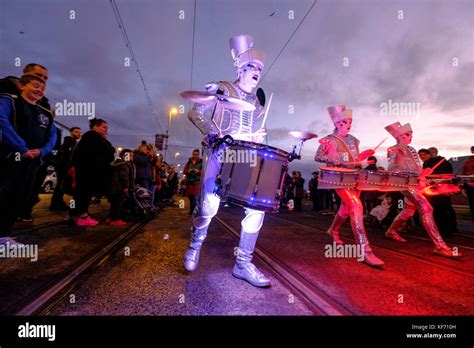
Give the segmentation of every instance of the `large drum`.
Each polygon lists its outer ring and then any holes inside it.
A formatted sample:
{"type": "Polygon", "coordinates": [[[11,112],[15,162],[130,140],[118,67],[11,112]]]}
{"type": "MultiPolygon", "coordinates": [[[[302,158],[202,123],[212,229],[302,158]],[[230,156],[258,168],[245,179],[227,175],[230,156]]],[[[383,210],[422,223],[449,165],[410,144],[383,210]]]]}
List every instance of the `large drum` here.
{"type": "Polygon", "coordinates": [[[397,191],[405,191],[411,189],[416,188],[418,181],[418,173],[402,172],[395,172],[380,170],[381,171],[361,170],[360,169],[357,181],[357,189],[365,191],[382,191],[386,192],[397,191]]]}
{"type": "Polygon", "coordinates": [[[218,154],[221,161],[221,168],[216,180],[216,193],[222,200],[252,209],[270,212],[277,212],[280,206],[280,201],[283,197],[283,184],[289,161],[289,153],[277,148],[261,144],[244,141],[234,140],[232,144],[223,146],[218,154]]]}
{"type": "Polygon", "coordinates": [[[460,180],[461,184],[461,186],[469,186],[473,187],[474,185],[474,175],[459,175],[455,177],[460,180]]]}
{"type": "Polygon", "coordinates": [[[318,179],[318,189],[331,189],[350,188],[354,188],[356,187],[358,172],[356,169],[343,168],[339,167],[320,167],[320,173],[318,179]]]}
{"type": "Polygon", "coordinates": [[[360,170],[357,180],[357,189],[365,191],[381,191],[383,186],[387,179],[387,172],[383,171],[360,170]]]}
{"type": "Polygon", "coordinates": [[[461,191],[462,180],[456,177],[452,174],[433,174],[425,177],[427,178],[423,183],[422,193],[426,196],[447,195],[453,195],[461,191]]]}

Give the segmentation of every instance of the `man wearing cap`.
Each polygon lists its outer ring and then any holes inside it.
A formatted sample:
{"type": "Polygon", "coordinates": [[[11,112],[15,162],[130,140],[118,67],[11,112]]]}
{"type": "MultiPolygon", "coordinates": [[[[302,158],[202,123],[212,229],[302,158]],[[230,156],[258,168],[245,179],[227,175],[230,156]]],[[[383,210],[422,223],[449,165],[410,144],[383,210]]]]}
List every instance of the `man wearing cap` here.
{"type": "MultiPolygon", "coordinates": [[[[226,95],[243,100],[255,106],[255,111],[241,111],[223,107],[213,102],[206,104],[196,103],[188,113],[188,117],[191,121],[206,137],[204,141],[204,159],[200,193],[192,219],[193,224],[190,245],[184,256],[184,265],[187,271],[194,271],[198,265],[200,250],[206,237],[209,224],[218,211],[220,200],[218,196],[214,194],[215,182],[220,166],[218,154],[212,151],[206,140],[214,136],[220,136],[229,135],[238,140],[257,141],[251,134],[265,132],[256,124],[260,124],[264,113],[264,95],[260,92],[258,97],[252,93],[260,80],[265,60],[264,52],[253,48],[253,38],[249,35],[240,35],[230,38],[231,53],[237,72],[237,80],[233,82],[227,81],[212,82],[205,86],[206,92],[226,95]],[[209,112],[211,113],[210,118],[204,115],[209,112]]],[[[260,229],[264,219],[264,212],[246,208],[241,231],[239,244],[236,254],[236,261],[232,274],[236,277],[242,279],[257,287],[265,287],[270,285],[270,280],[251,262],[260,229]]],[[[262,140],[260,135],[258,140],[262,140]]]]}
{"type": "MultiPolygon", "coordinates": [[[[365,150],[359,154],[359,140],[353,136],[349,134],[352,122],[352,109],[346,109],[345,105],[337,105],[327,108],[331,119],[335,127],[334,132],[320,140],[320,145],[315,156],[315,161],[320,162],[325,162],[329,166],[336,166],[348,168],[353,168],[360,167],[363,161],[374,154],[374,150],[365,150]]],[[[348,217],[350,218],[352,229],[356,240],[362,248],[364,253],[364,262],[371,266],[378,267],[383,266],[384,262],[374,255],[369,243],[366,233],[363,220],[363,206],[359,198],[361,192],[354,188],[345,188],[343,189],[336,189],[336,193],[338,194],[342,201],[341,205],[328,232],[333,237],[335,244],[343,244],[339,237],[339,230],[348,217]]]]}
{"type": "Polygon", "coordinates": [[[310,193],[310,197],[313,204],[313,207],[312,211],[317,212],[319,212],[322,208],[320,191],[318,191],[318,179],[319,173],[316,171],[312,173],[313,177],[314,178],[311,178],[308,185],[310,193]]]}
{"type": "MultiPolygon", "coordinates": [[[[434,252],[439,255],[451,258],[459,258],[463,256],[460,253],[448,247],[443,240],[435,223],[433,216],[433,209],[432,207],[419,189],[410,189],[402,192],[405,198],[405,205],[403,210],[398,214],[385,234],[387,238],[391,238],[400,242],[406,242],[406,240],[399,236],[397,232],[412,215],[418,210],[423,224],[435,246],[434,252]]],[[[397,144],[388,148],[388,170],[400,172],[409,172],[418,173],[422,178],[432,173],[432,168],[423,169],[417,152],[414,148],[408,145],[412,142],[413,132],[410,124],[401,125],[400,122],[396,122],[385,127],[385,129],[396,139],[397,144]]]]}

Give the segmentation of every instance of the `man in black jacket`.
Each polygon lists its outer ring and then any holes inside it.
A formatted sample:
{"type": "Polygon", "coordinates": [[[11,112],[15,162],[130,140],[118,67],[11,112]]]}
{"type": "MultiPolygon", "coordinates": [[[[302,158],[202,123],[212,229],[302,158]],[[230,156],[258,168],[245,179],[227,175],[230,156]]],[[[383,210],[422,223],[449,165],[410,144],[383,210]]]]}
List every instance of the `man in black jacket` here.
{"type": "Polygon", "coordinates": [[[152,168],[154,164],[153,156],[150,156],[150,152],[146,144],[141,144],[136,152],[135,152],[133,160],[136,167],[136,184],[146,189],[151,189],[151,183],[153,179],[153,173],[152,168]]]}
{"type": "Polygon", "coordinates": [[[321,190],[318,190],[318,179],[319,173],[316,171],[312,173],[313,177],[314,178],[311,178],[308,185],[310,193],[310,197],[313,205],[312,211],[317,212],[321,210],[320,194],[321,190]]]}
{"type": "Polygon", "coordinates": [[[72,127],[70,130],[70,136],[65,136],[63,143],[60,147],[57,155],[56,166],[55,166],[57,178],[57,183],[53,194],[51,199],[50,210],[67,210],[68,207],[63,200],[63,196],[65,192],[65,186],[64,188],[65,180],[67,175],[67,171],[71,165],[72,154],[81,136],[81,129],[78,127],[72,127]]]}
{"type": "MultiPolygon", "coordinates": [[[[429,197],[429,201],[433,208],[433,216],[441,235],[449,238],[454,236],[453,233],[458,233],[456,214],[452,206],[451,196],[441,194],[439,195],[429,197]]],[[[436,148],[432,148],[428,149],[420,149],[418,153],[423,163],[423,168],[432,168],[444,158],[438,155],[433,156],[433,154],[438,152],[436,148]]],[[[445,159],[433,172],[432,174],[453,174],[453,166],[445,159]]]]}

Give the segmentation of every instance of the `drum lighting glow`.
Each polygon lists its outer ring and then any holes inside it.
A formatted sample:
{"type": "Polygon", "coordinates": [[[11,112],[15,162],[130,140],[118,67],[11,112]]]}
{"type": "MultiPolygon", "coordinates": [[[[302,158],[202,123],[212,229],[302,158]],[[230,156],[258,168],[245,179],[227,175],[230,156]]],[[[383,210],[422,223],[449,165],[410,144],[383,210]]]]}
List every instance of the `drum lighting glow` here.
{"type": "MultiPolygon", "coordinates": [[[[269,203],[270,205],[271,201],[270,199],[262,199],[261,202],[264,203],[269,203]]],[[[254,196],[251,196],[250,199],[251,201],[255,201],[256,200],[254,196]]],[[[257,201],[259,201],[258,198],[257,201]]]]}

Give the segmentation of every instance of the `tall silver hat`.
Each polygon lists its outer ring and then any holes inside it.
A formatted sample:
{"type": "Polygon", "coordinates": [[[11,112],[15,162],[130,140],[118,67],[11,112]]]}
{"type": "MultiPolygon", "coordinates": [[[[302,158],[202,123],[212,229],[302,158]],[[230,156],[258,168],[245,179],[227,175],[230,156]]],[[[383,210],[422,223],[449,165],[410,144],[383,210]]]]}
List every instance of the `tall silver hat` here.
{"type": "Polygon", "coordinates": [[[395,138],[399,137],[401,135],[409,132],[413,132],[413,131],[410,124],[408,123],[402,126],[400,122],[395,122],[385,127],[386,130],[395,138]]]}
{"type": "Polygon", "coordinates": [[[234,61],[234,65],[239,68],[250,62],[256,62],[264,66],[265,62],[265,54],[262,50],[254,49],[253,46],[253,37],[250,35],[239,35],[232,37],[229,41],[231,50],[231,54],[234,61]]]}
{"type": "Polygon", "coordinates": [[[352,118],[352,110],[350,109],[346,109],[346,105],[334,105],[336,106],[331,106],[326,109],[329,113],[331,119],[334,124],[347,118],[353,119],[352,118]]]}

